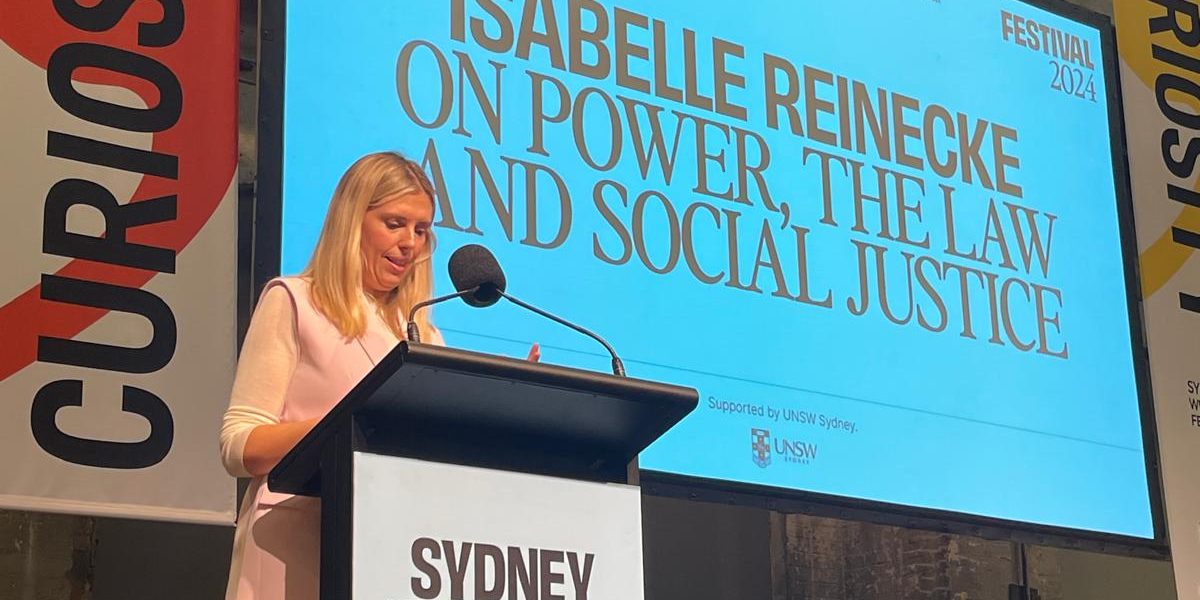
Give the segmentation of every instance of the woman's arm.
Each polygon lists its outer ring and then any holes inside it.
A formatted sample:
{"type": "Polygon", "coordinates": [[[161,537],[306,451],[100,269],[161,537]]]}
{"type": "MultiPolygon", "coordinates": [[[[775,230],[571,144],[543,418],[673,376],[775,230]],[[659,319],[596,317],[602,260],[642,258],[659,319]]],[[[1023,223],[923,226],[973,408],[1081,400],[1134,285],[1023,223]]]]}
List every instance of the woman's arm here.
{"type": "Polygon", "coordinates": [[[229,406],[223,418],[220,436],[221,455],[226,470],[236,477],[258,476],[266,474],[314,424],[305,422],[280,423],[284,400],[298,357],[295,312],[290,294],[283,285],[274,285],[265,292],[255,311],[241,351],[229,406]]]}

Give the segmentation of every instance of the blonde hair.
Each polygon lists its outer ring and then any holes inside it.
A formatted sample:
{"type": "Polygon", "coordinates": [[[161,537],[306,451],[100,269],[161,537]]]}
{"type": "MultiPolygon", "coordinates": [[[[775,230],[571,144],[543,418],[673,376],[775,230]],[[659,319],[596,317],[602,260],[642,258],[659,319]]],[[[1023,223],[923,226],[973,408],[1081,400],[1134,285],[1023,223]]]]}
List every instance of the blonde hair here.
{"type": "MultiPolygon", "coordinates": [[[[361,248],[362,226],[367,211],[396,196],[417,192],[424,193],[436,207],[434,187],[418,164],[393,151],[364,155],[346,170],[334,191],[319,239],[303,275],[311,280],[311,296],[314,306],[348,339],[360,338],[367,330],[367,308],[364,301],[363,275],[364,261],[361,248]]],[[[436,242],[431,229],[425,248],[421,250],[399,286],[380,301],[375,302],[378,315],[399,339],[406,338],[402,322],[413,305],[431,297],[433,286],[431,256],[436,242]]],[[[423,333],[433,334],[430,310],[426,307],[414,319],[423,333]]]]}

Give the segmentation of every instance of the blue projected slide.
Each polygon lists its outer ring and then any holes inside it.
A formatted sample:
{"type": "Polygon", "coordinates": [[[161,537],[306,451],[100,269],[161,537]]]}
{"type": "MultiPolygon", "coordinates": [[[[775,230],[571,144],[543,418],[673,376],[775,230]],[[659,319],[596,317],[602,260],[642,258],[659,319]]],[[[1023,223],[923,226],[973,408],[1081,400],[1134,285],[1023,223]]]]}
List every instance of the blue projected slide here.
{"type": "MultiPolygon", "coordinates": [[[[304,268],[338,177],[357,157],[376,150],[398,150],[423,163],[439,187],[437,291],[449,290],[444,264],[454,247],[481,242],[498,255],[514,295],[602,332],[620,352],[631,376],[697,387],[700,408],[640,457],[645,469],[1149,539],[1154,537],[1129,322],[1099,31],[1020,2],[1006,0],[809,2],[766,0],[736,11],[698,8],[696,0],[360,2],[287,5],[282,273],[304,268]]],[[[479,310],[456,303],[439,307],[434,316],[451,346],[522,357],[536,340],[547,362],[607,371],[608,357],[588,339],[508,305],[479,310]]]]}

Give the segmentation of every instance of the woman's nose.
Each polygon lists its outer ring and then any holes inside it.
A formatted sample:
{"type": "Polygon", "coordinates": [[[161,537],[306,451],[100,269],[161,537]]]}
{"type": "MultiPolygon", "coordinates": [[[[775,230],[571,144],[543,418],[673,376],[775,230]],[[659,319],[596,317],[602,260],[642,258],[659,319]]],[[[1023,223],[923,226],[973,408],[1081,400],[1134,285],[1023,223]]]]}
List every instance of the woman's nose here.
{"type": "Polygon", "coordinates": [[[403,228],[398,235],[397,244],[398,248],[411,248],[415,247],[416,236],[414,231],[407,228],[403,228]]]}

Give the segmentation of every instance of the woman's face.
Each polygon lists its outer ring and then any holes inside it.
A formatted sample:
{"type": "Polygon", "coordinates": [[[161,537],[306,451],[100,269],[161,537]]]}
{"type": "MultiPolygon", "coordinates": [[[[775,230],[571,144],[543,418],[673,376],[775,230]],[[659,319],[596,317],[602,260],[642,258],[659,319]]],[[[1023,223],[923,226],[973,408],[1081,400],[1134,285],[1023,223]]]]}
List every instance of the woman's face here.
{"type": "Polygon", "coordinates": [[[364,291],[375,296],[381,296],[400,286],[404,278],[413,267],[414,261],[422,256],[429,243],[429,233],[433,216],[433,203],[429,196],[422,192],[411,192],[405,194],[392,196],[368,210],[362,223],[361,248],[364,264],[363,281],[364,291]]]}

